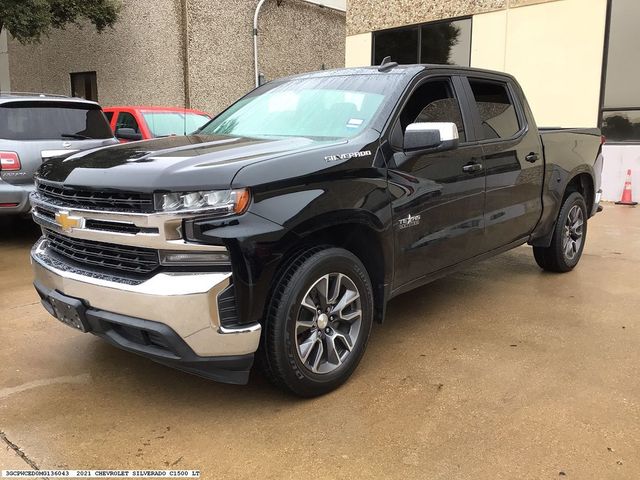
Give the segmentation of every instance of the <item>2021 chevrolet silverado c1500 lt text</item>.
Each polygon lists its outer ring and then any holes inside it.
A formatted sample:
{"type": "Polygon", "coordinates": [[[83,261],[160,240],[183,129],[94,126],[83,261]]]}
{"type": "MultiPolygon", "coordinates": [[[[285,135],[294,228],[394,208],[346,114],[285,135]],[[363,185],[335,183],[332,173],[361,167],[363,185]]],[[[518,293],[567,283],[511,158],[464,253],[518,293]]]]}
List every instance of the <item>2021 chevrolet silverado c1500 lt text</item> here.
{"type": "Polygon", "coordinates": [[[46,309],[66,324],[101,337],[122,348],[166,364],[219,381],[246,384],[255,357],[272,382],[301,396],[316,396],[336,388],[350,376],[363,356],[373,321],[383,321],[387,302],[393,297],[474,262],[529,242],[537,262],[545,271],[568,272],[578,263],[584,246],[588,219],[600,209],[601,136],[597,130],[561,129],[539,131],[521,89],[512,77],[500,73],[455,67],[387,64],[382,66],[311,73],[271,82],[255,89],[190,136],[122,144],[43,163],[32,198],[33,216],[44,232],[32,252],[36,288],[46,309]]]}

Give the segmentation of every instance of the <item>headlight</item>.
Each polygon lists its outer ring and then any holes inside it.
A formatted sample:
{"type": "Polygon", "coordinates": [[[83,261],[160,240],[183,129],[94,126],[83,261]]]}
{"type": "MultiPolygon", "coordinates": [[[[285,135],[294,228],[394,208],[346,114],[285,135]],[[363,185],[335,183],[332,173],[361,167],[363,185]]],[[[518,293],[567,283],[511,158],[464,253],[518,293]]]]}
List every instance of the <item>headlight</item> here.
{"type": "Polygon", "coordinates": [[[157,211],[170,212],[203,211],[224,215],[244,213],[249,205],[250,199],[250,193],[248,189],[243,189],[193,192],[185,193],[177,193],[155,194],[154,197],[155,208],[157,211]]]}

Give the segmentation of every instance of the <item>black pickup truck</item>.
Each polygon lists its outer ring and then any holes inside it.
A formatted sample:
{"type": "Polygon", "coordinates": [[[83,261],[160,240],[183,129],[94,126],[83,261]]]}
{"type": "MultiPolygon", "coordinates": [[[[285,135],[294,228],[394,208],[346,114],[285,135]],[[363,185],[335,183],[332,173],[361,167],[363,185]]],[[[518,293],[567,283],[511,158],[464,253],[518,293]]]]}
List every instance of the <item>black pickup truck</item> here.
{"type": "Polygon", "coordinates": [[[600,209],[601,139],[598,130],[558,129],[539,131],[518,82],[507,74],[459,67],[385,64],[381,66],[310,73],[271,82],[247,94],[194,134],[107,147],[44,163],[37,176],[37,188],[32,196],[33,216],[44,232],[32,252],[36,288],[46,309],[61,321],[81,331],[94,333],[115,345],[173,367],[223,382],[246,383],[255,358],[272,382],[301,396],[320,395],[337,387],[351,375],[363,356],[374,320],[382,323],[389,299],[460,268],[526,243],[532,246],[535,259],[542,269],[565,273],[576,266],[585,245],[588,219],[600,209]]]}

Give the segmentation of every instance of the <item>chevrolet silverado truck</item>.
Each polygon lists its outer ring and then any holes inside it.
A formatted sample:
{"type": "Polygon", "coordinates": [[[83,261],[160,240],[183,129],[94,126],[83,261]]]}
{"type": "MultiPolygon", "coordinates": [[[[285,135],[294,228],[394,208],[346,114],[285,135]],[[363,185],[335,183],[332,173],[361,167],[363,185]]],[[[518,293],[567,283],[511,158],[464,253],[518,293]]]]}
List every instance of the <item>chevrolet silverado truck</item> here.
{"type": "Polygon", "coordinates": [[[541,269],[565,273],[576,267],[586,242],[587,220],[600,209],[601,137],[598,130],[570,129],[539,130],[517,80],[506,74],[452,66],[404,65],[388,62],[380,66],[309,73],[274,81],[253,90],[191,135],[122,144],[43,163],[32,199],[33,217],[44,233],[32,250],[35,286],[45,308],[68,326],[100,336],[116,346],[188,372],[227,383],[246,384],[255,359],[267,377],[277,385],[300,396],[319,396],[339,386],[353,373],[364,354],[373,322],[383,322],[388,300],[467,265],[528,243],[541,269]]]}

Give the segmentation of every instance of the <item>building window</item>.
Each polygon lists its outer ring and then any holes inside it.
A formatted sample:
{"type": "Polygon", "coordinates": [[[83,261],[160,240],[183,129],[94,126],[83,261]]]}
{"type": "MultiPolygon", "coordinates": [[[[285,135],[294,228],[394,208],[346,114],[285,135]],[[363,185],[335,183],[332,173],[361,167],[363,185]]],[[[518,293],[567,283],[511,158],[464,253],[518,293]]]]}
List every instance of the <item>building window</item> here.
{"type": "Polygon", "coordinates": [[[637,20],[640,16],[640,2],[636,0],[611,0],[605,68],[603,91],[601,126],[603,133],[609,142],[631,142],[640,143],[640,89],[636,81],[640,76],[640,37],[637,33],[637,20]]]}
{"type": "Polygon", "coordinates": [[[418,28],[410,28],[406,29],[398,29],[374,33],[374,64],[379,65],[385,57],[390,56],[392,60],[401,64],[409,64],[418,63],[418,42],[419,32],[418,28]]]}
{"type": "Polygon", "coordinates": [[[469,66],[471,51],[471,18],[443,21],[415,26],[374,32],[373,51],[373,60],[375,65],[380,64],[386,56],[390,56],[392,60],[401,64],[425,63],[469,66]]]}
{"type": "Polygon", "coordinates": [[[98,101],[97,80],[96,71],[91,72],[70,73],[71,85],[71,90],[72,96],[82,98],[93,101],[98,101]]]}

